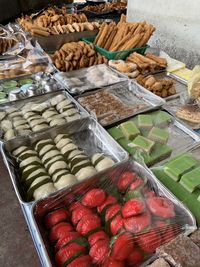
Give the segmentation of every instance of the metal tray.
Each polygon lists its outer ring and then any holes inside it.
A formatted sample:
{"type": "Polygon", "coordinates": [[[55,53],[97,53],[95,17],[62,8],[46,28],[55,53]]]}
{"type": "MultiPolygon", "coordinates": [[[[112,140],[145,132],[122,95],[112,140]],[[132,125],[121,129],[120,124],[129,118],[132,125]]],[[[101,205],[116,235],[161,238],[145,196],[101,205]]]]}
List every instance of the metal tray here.
{"type": "Polygon", "coordinates": [[[55,127],[46,131],[43,133],[35,133],[30,136],[24,137],[19,137],[15,139],[9,141],[3,144],[1,151],[3,156],[4,162],[9,172],[15,191],[20,202],[24,204],[31,203],[26,201],[25,195],[22,187],[19,182],[18,175],[18,170],[15,159],[11,156],[10,152],[16,148],[20,146],[25,145],[30,146],[37,141],[44,139],[53,138],[59,134],[63,134],[63,133],[72,135],[72,138],[79,147],[90,157],[95,153],[104,153],[112,158],[116,162],[120,162],[126,160],[128,157],[128,155],[121,147],[94,119],[90,118],[83,118],[85,119],[74,121],[64,125],[55,127]]]}
{"type": "MultiPolygon", "coordinates": [[[[99,122],[105,127],[112,125],[118,122],[131,117],[145,111],[148,111],[159,107],[165,104],[165,101],[161,98],[134,83],[133,83],[129,80],[122,82],[114,85],[108,86],[98,90],[90,92],[91,93],[86,93],[76,98],[80,104],[79,100],[83,97],[92,95],[98,92],[105,91],[106,91],[113,95],[119,101],[123,104],[127,105],[127,107],[129,107],[140,104],[146,105],[147,106],[142,108],[137,111],[133,112],[128,115],[127,116],[118,118],[108,123],[103,122],[104,117],[102,115],[102,119],[99,118],[99,122]]],[[[96,118],[96,114],[95,113],[88,110],[89,113],[96,118]]],[[[83,106],[83,107],[87,109],[88,108],[83,106]]]]}
{"type": "MultiPolygon", "coordinates": [[[[45,267],[55,266],[55,263],[53,261],[48,243],[47,237],[42,221],[44,215],[53,210],[64,205],[63,202],[64,200],[65,205],[77,199],[81,192],[85,192],[89,189],[93,188],[99,185],[104,188],[108,185],[114,188],[116,184],[122,171],[127,170],[134,171],[143,177],[146,177],[151,188],[154,188],[157,193],[161,196],[164,196],[172,200],[176,208],[177,215],[182,224],[186,226],[185,229],[186,234],[190,234],[192,232],[196,229],[196,224],[195,220],[193,216],[187,208],[180,202],[176,198],[173,194],[169,192],[167,188],[162,185],[150,171],[138,163],[131,161],[127,161],[117,165],[117,166],[84,181],[74,186],[70,189],[65,189],[42,200],[37,201],[32,207],[31,221],[37,234],[34,238],[35,240],[35,244],[38,244],[37,251],[39,252],[39,256],[43,263],[45,267]],[[108,178],[105,182],[105,175],[108,178]],[[103,183],[100,181],[103,180],[103,183]]],[[[143,264],[144,267],[146,264],[143,264]]]]}
{"type": "MultiPolygon", "coordinates": [[[[200,142],[200,136],[191,129],[189,128],[184,124],[172,116],[172,121],[169,125],[168,128],[169,134],[169,138],[167,144],[168,145],[173,149],[172,153],[170,157],[173,157],[183,151],[187,151],[189,147],[193,147],[200,142]]],[[[138,156],[137,160],[141,162],[141,163],[145,165],[143,159],[138,152],[138,156]]],[[[166,160],[161,160],[160,162],[153,165],[153,166],[157,166],[162,164],[169,159],[164,159],[166,160]]],[[[155,109],[148,112],[143,112],[141,113],[146,113],[148,114],[154,111],[158,110],[159,109],[155,109]]],[[[159,110],[162,110],[166,112],[169,112],[167,111],[162,108],[159,110]]],[[[120,124],[115,124],[115,126],[119,125],[120,124]]],[[[133,119],[135,116],[131,118],[133,119]]]]}
{"type": "MultiPolygon", "coordinates": [[[[88,114],[76,100],[69,94],[65,91],[59,91],[47,94],[46,94],[39,96],[34,96],[27,99],[25,99],[14,101],[7,103],[1,104],[0,107],[0,111],[7,111],[5,110],[12,107],[19,110],[26,104],[32,102],[30,103],[39,104],[46,102],[47,102],[53,97],[62,94],[67,98],[71,100],[75,105],[78,110],[79,110],[79,115],[80,113],[81,117],[87,117],[88,115],[88,114]]],[[[3,141],[5,141],[2,139],[3,133],[3,132],[1,128],[0,129],[0,140],[3,141]]],[[[49,127],[37,132],[42,132],[47,130],[48,128],[52,128],[50,125],[49,127]]],[[[17,136],[13,138],[15,139],[17,136]]],[[[34,133],[33,131],[32,133],[34,133]]]]}
{"type": "MultiPolygon", "coordinates": [[[[185,93],[181,94],[180,95],[173,98],[166,102],[163,107],[164,108],[174,116],[176,117],[176,113],[179,108],[187,103],[188,95],[186,91],[185,93]]],[[[178,118],[178,120],[182,121],[182,122],[190,128],[194,130],[199,130],[200,128],[200,124],[192,123],[186,121],[178,118]]]]}
{"type": "Polygon", "coordinates": [[[56,35],[51,35],[46,37],[40,36],[34,36],[34,40],[36,40],[45,51],[49,53],[53,53],[57,50],[59,50],[62,45],[69,42],[76,42],[84,38],[95,36],[98,32],[98,30],[95,30],[91,31],[87,31],[64,34],[56,35]]]}
{"type": "Polygon", "coordinates": [[[58,72],[54,74],[54,78],[65,86],[70,94],[75,95],[80,95],[84,93],[85,92],[93,90],[99,88],[115,84],[127,80],[127,77],[116,71],[105,64],[98,64],[100,65],[95,65],[88,68],[83,68],[81,69],[68,72],[58,72]],[[111,80],[110,75],[112,75],[112,79],[111,80]],[[105,73],[108,76],[104,76],[105,73]]]}
{"type": "Polygon", "coordinates": [[[0,88],[2,88],[3,93],[4,91],[3,86],[4,82],[13,81],[17,81],[17,82],[24,79],[32,79],[33,81],[29,88],[23,89],[21,85],[17,91],[7,93],[8,102],[24,99],[34,96],[41,95],[52,92],[58,91],[64,89],[59,82],[56,81],[51,74],[42,72],[40,73],[29,75],[25,75],[21,77],[8,78],[0,80],[0,88]]]}
{"type": "MultiPolygon", "coordinates": [[[[149,74],[145,76],[152,75],[155,77],[155,78],[167,80],[170,79],[174,79],[176,83],[175,85],[176,89],[176,94],[165,98],[161,98],[167,101],[171,100],[169,99],[174,99],[174,97],[178,97],[181,93],[183,93],[187,91],[187,85],[183,83],[176,79],[174,78],[176,77],[171,77],[170,74],[162,71],[161,72],[154,74],[149,74]]],[[[144,87],[138,84],[136,81],[132,80],[132,82],[137,84],[141,87],[148,91],[149,90],[144,87]]]]}

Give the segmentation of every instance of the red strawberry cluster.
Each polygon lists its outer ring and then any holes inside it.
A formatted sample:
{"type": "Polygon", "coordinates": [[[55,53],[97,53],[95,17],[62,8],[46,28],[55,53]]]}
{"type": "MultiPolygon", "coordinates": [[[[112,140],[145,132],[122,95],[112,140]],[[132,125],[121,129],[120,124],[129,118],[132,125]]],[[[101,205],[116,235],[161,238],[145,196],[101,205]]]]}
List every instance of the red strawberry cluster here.
{"type": "Polygon", "coordinates": [[[170,240],[179,233],[179,226],[168,222],[175,216],[175,212],[173,203],[165,198],[157,196],[148,187],[145,180],[139,177],[134,172],[124,172],[120,177],[117,184],[118,194],[116,197],[99,188],[95,188],[90,190],[79,200],[68,207],[69,212],[63,208],[48,214],[45,219],[45,224],[49,231],[49,238],[55,249],[55,259],[58,266],[83,267],[92,266],[113,267],[136,266],[140,264],[145,260],[147,255],[151,254],[162,244],[170,240]]]}

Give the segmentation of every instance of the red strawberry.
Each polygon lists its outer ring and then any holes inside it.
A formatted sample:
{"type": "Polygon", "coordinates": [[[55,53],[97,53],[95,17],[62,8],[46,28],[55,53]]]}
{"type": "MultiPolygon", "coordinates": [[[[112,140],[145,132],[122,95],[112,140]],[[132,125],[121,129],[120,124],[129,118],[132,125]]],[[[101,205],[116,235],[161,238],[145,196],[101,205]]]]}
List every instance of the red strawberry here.
{"type": "Polygon", "coordinates": [[[105,194],[104,190],[100,189],[93,189],[89,191],[88,191],[84,197],[82,199],[82,204],[86,206],[91,208],[100,206],[105,201],[106,197],[106,192],[105,194]]]}
{"type": "Polygon", "coordinates": [[[70,223],[62,222],[54,226],[51,229],[49,237],[51,242],[54,242],[61,238],[65,235],[65,233],[72,231],[73,231],[73,228],[71,224],[70,223]]]}
{"type": "Polygon", "coordinates": [[[103,231],[99,231],[97,232],[96,232],[92,234],[88,237],[88,241],[91,247],[92,246],[96,243],[96,242],[100,240],[104,240],[109,241],[109,238],[107,234],[103,231]]]}
{"type": "Polygon", "coordinates": [[[164,228],[165,229],[167,225],[168,224],[164,221],[163,221],[158,220],[154,222],[154,225],[158,228],[162,228],[160,229],[164,228]]]}
{"type": "Polygon", "coordinates": [[[113,235],[115,235],[119,233],[119,231],[120,233],[123,226],[123,220],[121,215],[117,215],[114,219],[113,218],[110,224],[110,230],[113,235]]]}
{"type": "Polygon", "coordinates": [[[127,261],[128,265],[131,266],[135,266],[141,264],[143,261],[143,256],[141,252],[137,249],[134,249],[130,255],[128,256],[127,261]]]}
{"type": "Polygon", "coordinates": [[[66,266],[70,267],[91,267],[92,263],[91,265],[91,257],[88,255],[84,255],[86,256],[81,256],[72,261],[69,265],[66,266]]]}
{"type": "Polygon", "coordinates": [[[77,208],[74,210],[73,210],[71,218],[71,220],[74,226],[75,225],[80,221],[80,219],[87,215],[89,215],[93,214],[91,210],[88,208],[83,206],[79,208],[77,208]]]}
{"type": "Polygon", "coordinates": [[[144,180],[140,178],[138,178],[132,183],[131,184],[129,190],[134,190],[138,188],[139,187],[144,184],[144,180]]]}
{"type": "Polygon", "coordinates": [[[101,213],[104,208],[109,205],[117,203],[117,199],[116,198],[112,196],[108,196],[105,200],[102,205],[97,207],[98,214],[99,213],[101,213]]]}
{"type": "Polygon", "coordinates": [[[91,248],[89,254],[92,258],[92,262],[95,264],[102,264],[105,259],[108,255],[109,251],[109,242],[105,240],[100,240],[96,242],[91,248]]]}
{"type": "Polygon", "coordinates": [[[103,267],[125,267],[125,265],[124,261],[118,261],[110,257],[107,259],[106,259],[102,266],[103,267]]]}
{"type": "Polygon", "coordinates": [[[133,250],[134,248],[133,242],[133,238],[132,235],[126,232],[117,237],[117,238],[114,243],[111,254],[114,259],[121,261],[126,259],[133,250]]]}
{"type": "Polygon", "coordinates": [[[75,238],[80,237],[80,234],[76,232],[66,232],[63,236],[63,237],[59,239],[55,247],[56,252],[57,251],[59,250],[66,245],[71,241],[74,239],[77,239],[75,238]]]}
{"type": "Polygon", "coordinates": [[[55,256],[56,263],[60,266],[62,266],[66,261],[70,260],[70,258],[74,257],[77,253],[77,257],[80,252],[81,255],[81,251],[83,253],[85,252],[85,248],[76,243],[73,243],[71,244],[67,246],[66,246],[58,251],[55,256]]]}
{"type": "Polygon", "coordinates": [[[124,205],[122,209],[122,214],[124,218],[129,218],[129,217],[143,213],[145,210],[145,204],[143,200],[139,199],[132,199],[128,201],[124,204],[124,205]]]}
{"type": "Polygon", "coordinates": [[[151,253],[155,252],[156,248],[157,248],[162,244],[160,234],[154,229],[153,229],[148,232],[138,236],[137,239],[137,241],[140,247],[144,252],[151,253]]]}
{"type": "Polygon", "coordinates": [[[62,208],[62,209],[57,210],[50,213],[45,217],[45,224],[48,229],[52,227],[58,223],[64,221],[65,221],[69,218],[69,214],[66,210],[62,208]]]}
{"type": "Polygon", "coordinates": [[[170,200],[162,197],[151,197],[153,198],[148,198],[147,201],[146,200],[149,209],[153,215],[158,216],[164,218],[171,218],[175,216],[174,205],[170,200]]]}
{"type": "Polygon", "coordinates": [[[143,193],[145,197],[146,198],[155,197],[156,196],[154,191],[150,190],[148,189],[150,188],[145,188],[143,189],[143,193]]]}
{"type": "Polygon", "coordinates": [[[135,179],[136,181],[137,175],[135,173],[131,172],[124,172],[120,177],[118,181],[118,185],[117,183],[118,188],[121,192],[125,192],[126,190],[135,179]]]}
{"type": "Polygon", "coordinates": [[[86,235],[91,231],[101,227],[101,223],[100,219],[97,215],[93,214],[89,214],[91,215],[87,215],[82,218],[77,225],[76,229],[80,234],[84,236],[85,235],[86,235]]]}
{"type": "Polygon", "coordinates": [[[151,221],[151,217],[150,217],[149,213],[145,213],[140,215],[139,215],[128,218],[123,220],[125,229],[135,234],[139,233],[149,226],[150,226],[151,221]]]}
{"type": "Polygon", "coordinates": [[[77,201],[73,203],[69,206],[69,211],[71,212],[76,209],[79,208],[85,207],[80,203],[82,202],[79,201],[77,201]]]}
{"type": "Polygon", "coordinates": [[[105,221],[107,221],[114,217],[117,213],[119,213],[120,210],[121,212],[121,206],[118,204],[114,204],[114,205],[110,207],[106,210],[105,221]]]}

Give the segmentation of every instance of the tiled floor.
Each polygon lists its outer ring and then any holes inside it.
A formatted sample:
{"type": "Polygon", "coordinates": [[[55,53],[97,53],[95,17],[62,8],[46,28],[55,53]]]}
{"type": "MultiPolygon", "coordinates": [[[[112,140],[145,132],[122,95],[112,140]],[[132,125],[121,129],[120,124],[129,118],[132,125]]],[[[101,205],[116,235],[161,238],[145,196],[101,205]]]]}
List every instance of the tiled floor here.
{"type": "Polygon", "coordinates": [[[0,158],[0,267],[39,267],[40,265],[39,260],[30,235],[24,218],[16,196],[9,176],[6,168],[3,163],[1,155],[0,158]]]}

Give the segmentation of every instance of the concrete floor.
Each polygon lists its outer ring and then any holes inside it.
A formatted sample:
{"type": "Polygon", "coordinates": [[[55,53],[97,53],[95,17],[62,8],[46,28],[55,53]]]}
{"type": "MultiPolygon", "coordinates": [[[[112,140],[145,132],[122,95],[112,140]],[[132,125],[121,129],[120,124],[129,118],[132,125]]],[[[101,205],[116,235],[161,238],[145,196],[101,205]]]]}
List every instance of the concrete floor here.
{"type": "Polygon", "coordinates": [[[9,176],[5,166],[0,155],[0,266],[3,267],[39,267],[40,265],[36,250],[35,249],[24,218],[14,190],[9,176]]]}

